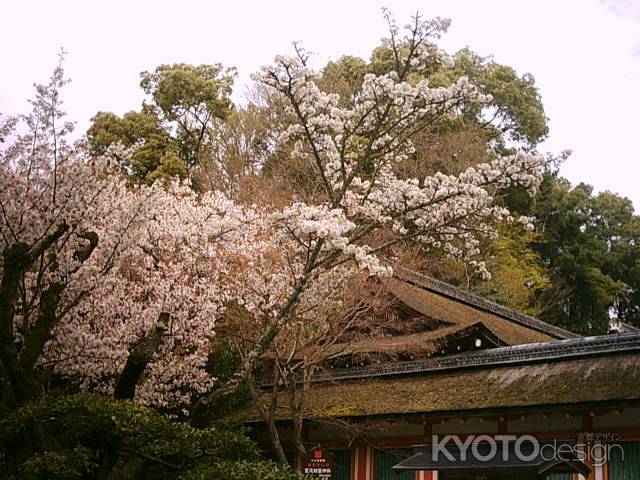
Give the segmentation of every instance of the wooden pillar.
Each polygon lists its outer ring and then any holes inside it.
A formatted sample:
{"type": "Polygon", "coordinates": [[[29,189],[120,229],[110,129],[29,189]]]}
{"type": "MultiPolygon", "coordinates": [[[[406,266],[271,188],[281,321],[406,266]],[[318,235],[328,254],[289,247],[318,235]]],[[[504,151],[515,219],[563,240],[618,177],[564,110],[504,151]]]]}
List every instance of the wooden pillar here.
{"type": "Polygon", "coordinates": [[[355,480],[359,480],[360,460],[360,446],[356,446],[352,448],[352,462],[351,479],[355,480]]]}
{"type": "Polygon", "coordinates": [[[586,456],[583,463],[591,468],[591,471],[588,477],[584,477],[583,475],[579,474],[576,476],[578,480],[595,480],[595,474],[594,470],[593,461],[589,453],[590,445],[586,444],[583,448],[579,449],[583,454],[586,454],[586,456]]]}
{"type": "Polygon", "coordinates": [[[367,444],[366,449],[366,464],[365,475],[364,480],[374,480],[374,455],[373,448],[367,444]]]}
{"type": "Polygon", "coordinates": [[[416,475],[417,480],[437,480],[438,478],[438,472],[436,471],[419,471],[417,477],[416,475]]]}
{"type": "Polygon", "coordinates": [[[361,444],[352,449],[353,466],[352,471],[352,476],[353,480],[373,480],[372,473],[372,460],[373,456],[371,447],[367,445],[361,444]]]}
{"type": "MultiPolygon", "coordinates": [[[[432,444],[433,426],[433,420],[425,420],[424,425],[424,429],[423,433],[424,437],[424,444],[432,444]]],[[[437,471],[419,471],[417,477],[416,475],[417,480],[437,480],[437,471]]]]}
{"type": "MultiPolygon", "coordinates": [[[[590,476],[589,475],[589,480],[593,479],[594,480],[606,480],[608,476],[607,473],[606,465],[595,465],[595,459],[592,458],[589,466],[592,468],[592,472],[590,476]]],[[[598,447],[603,449],[607,446],[600,441],[601,440],[596,440],[593,449],[598,447]]],[[[595,451],[597,456],[602,457],[603,450],[599,451],[595,451]]]]}
{"type": "MultiPolygon", "coordinates": [[[[579,480],[596,480],[596,468],[594,465],[594,460],[591,455],[592,444],[590,443],[591,441],[588,436],[588,440],[584,442],[586,447],[583,449],[583,453],[586,453],[586,457],[584,463],[591,468],[591,472],[587,478],[581,475],[577,475],[579,480]]],[[[593,412],[588,412],[583,415],[582,420],[582,429],[584,433],[593,433],[593,412]]],[[[601,477],[599,480],[603,480],[601,477]]]]}

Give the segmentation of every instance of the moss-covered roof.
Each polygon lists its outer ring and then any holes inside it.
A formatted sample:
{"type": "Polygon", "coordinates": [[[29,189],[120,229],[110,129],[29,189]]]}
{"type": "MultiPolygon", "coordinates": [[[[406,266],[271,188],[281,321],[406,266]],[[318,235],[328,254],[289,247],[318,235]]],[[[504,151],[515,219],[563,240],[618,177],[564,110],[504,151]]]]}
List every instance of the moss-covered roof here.
{"type": "MultiPolygon", "coordinates": [[[[396,300],[387,308],[396,308],[400,305],[417,317],[426,320],[423,331],[411,331],[400,334],[386,334],[376,333],[339,341],[325,352],[327,357],[355,356],[372,354],[407,355],[427,355],[437,351],[448,337],[476,325],[480,325],[487,330],[498,340],[498,344],[516,345],[545,342],[560,338],[568,338],[575,335],[553,326],[532,317],[528,317],[512,310],[448,284],[406,269],[400,268],[394,270],[394,278],[388,279],[386,285],[388,293],[396,300]]],[[[241,325],[247,321],[250,316],[243,307],[233,304],[228,307],[223,321],[220,322],[218,337],[225,337],[225,326],[235,335],[241,325]]],[[[273,353],[267,352],[264,357],[269,358],[273,353]]],[[[298,352],[300,356],[305,354],[305,350],[298,352]]]]}
{"type": "MultiPolygon", "coordinates": [[[[434,330],[400,335],[379,335],[363,337],[348,343],[337,343],[328,348],[322,347],[325,357],[334,359],[343,356],[365,356],[371,354],[383,354],[392,357],[402,354],[407,355],[429,356],[444,348],[452,341],[470,337],[475,338],[484,334],[490,336],[494,346],[502,346],[508,344],[494,335],[481,321],[468,325],[455,324],[434,330]]],[[[309,352],[310,349],[300,352],[299,356],[309,352]]],[[[488,348],[489,344],[484,347],[488,348]]]]}
{"type": "Polygon", "coordinates": [[[449,297],[411,284],[402,280],[390,279],[387,284],[390,292],[406,305],[424,315],[438,320],[461,326],[468,326],[481,321],[493,333],[509,345],[514,345],[549,341],[555,339],[551,335],[520,324],[490,312],[471,306],[449,297]]]}
{"type": "Polygon", "coordinates": [[[458,304],[464,304],[475,310],[481,310],[512,323],[518,324],[530,329],[541,332],[550,337],[558,339],[577,338],[579,335],[504,306],[483,297],[412,270],[399,266],[394,266],[394,274],[395,278],[416,286],[421,290],[425,290],[447,298],[458,304]]]}
{"type": "MultiPolygon", "coordinates": [[[[614,401],[640,400],[640,353],[630,353],[530,364],[521,366],[481,368],[444,373],[434,373],[403,377],[379,378],[328,384],[315,384],[309,392],[307,418],[330,417],[356,417],[374,415],[409,414],[432,414],[440,412],[493,409],[614,401]]],[[[254,421],[259,419],[255,411],[250,408],[237,417],[245,421],[254,421]]],[[[280,418],[287,418],[286,399],[281,400],[280,418]]]]}

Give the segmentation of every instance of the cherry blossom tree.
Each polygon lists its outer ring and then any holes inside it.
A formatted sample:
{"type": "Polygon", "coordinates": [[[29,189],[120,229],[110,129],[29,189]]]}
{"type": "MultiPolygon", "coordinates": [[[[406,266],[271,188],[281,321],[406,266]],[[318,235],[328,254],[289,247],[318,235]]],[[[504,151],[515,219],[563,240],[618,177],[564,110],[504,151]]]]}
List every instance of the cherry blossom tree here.
{"type": "MultiPolygon", "coordinates": [[[[371,326],[371,319],[374,309],[368,300],[375,299],[376,309],[388,311],[389,301],[386,292],[386,283],[373,280],[365,274],[353,271],[354,275],[348,275],[348,286],[339,289],[341,297],[332,294],[332,302],[325,301],[313,308],[313,315],[305,315],[304,322],[296,318],[284,324],[268,349],[258,370],[250,374],[247,382],[256,410],[264,422],[277,458],[283,463],[289,463],[283,447],[283,439],[291,443],[295,453],[294,465],[299,470],[308,453],[303,436],[303,424],[312,416],[314,422],[322,421],[332,424],[331,419],[318,417],[308,410],[307,400],[312,393],[314,378],[318,372],[328,369],[332,361],[355,352],[347,339],[357,338],[361,331],[371,326]],[[284,434],[277,428],[283,408],[289,412],[293,427],[284,434]]],[[[244,329],[249,333],[248,337],[241,334],[235,334],[232,342],[241,355],[246,349],[245,341],[251,346],[251,329],[244,329]]]]}
{"type": "Polygon", "coordinates": [[[2,137],[12,142],[0,152],[0,247],[2,251],[0,293],[0,368],[6,404],[17,405],[40,395],[43,375],[53,373],[79,381],[81,388],[109,392],[120,398],[135,398],[143,403],[164,407],[186,405],[193,394],[207,392],[214,380],[204,369],[218,311],[231,298],[233,283],[227,279],[241,261],[253,230],[237,227],[249,223],[249,215],[216,193],[197,195],[189,188],[181,184],[131,187],[116,173],[115,159],[124,160],[132,152],[112,151],[100,158],[88,158],[83,144],[70,144],[66,138],[73,125],[63,122],[59,92],[65,82],[62,68],[58,65],[48,85],[38,86],[31,114],[4,121],[2,137]]]}
{"type": "MultiPolygon", "coordinates": [[[[485,102],[489,100],[464,78],[446,88],[432,88],[427,80],[411,81],[411,74],[426,67],[437,50],[432,42],[446,30],[449,21],[440,19],[425,21],[417,14],[402,35],[391,15],[386,12],[391,37],[384,42],[393,51],[395,68],[385,75],[366,74],[356,97],[343,102],[337,94],[323,92],[315,81],[317,75],[308,65],[308,54],[297,46],[295,57],[277,56],[274,65],[264,67],[254,79],[285,102],[289,123],[278,141],[293,144],[292,155],[297,161],[307,164],[317,188],[311,202],[296,202],[272,214],[273,240],[281,245],[276,250],[286,257],[287,269],[277,275],[288,275],[278,295],[268,294],[267,309],[260,312],[260,334],[250,348],[242,353],[242,362],[238,371],[226,384],[200,399],[195,410],[217,398],[233,392],[249,375],[258,360],[288,322],[300,319],[299,310],[307,312],[314,308],[300,308],[303,301],[321,307],[322,298],[320,284],[345,265],[378,277],[392,275],[392,268],[383,256],[395,245],[416,241],[427,248],[437,248],[489,276],[484,263],[480,258],[480,238],[497,236],[495,225],[501,221],[520,222],[527,228],[531,228],[528,218],[516,218],[495,199],[505,189],[517,185],[534,194],[549,163],[554,160],[529,152],[520,152],[469,168],[457,176],[437,174],[423,178],[400,178],[393,167],[415,153],[412,137],[439,119],[459,115],[468,104],[485,102]]],[[[350,276],[342,272],[342,284],[350,276]]]]}
{"type": "Polygon", "coordinates": [[[304,52],[298,48],[296,57],[277,57],[274,65],[264,68],[255,80],[287,104],[288,125],[278,141],[292,145],[295,160],[308,163],[318,189],[312,198],[280,206],[236,204],[217,192],[196,193],[183,183],[128,186],[115,172],[129,153],[113,145],[101,158],[90,158],[83,143],[71,144],[65,139],[73,126],[63,121],[58,92],[65,82],[59,66],[48,85],[38,87],[31,114],[3,122],[0,137],[11,143],[0,152],[0,362],[5,401],[15,406],[41,394],[44,377],[52,373],[78,381],[79,386],[161,407],[190,409],[196,424],[212,401],[233,393],[246,380],[278,335],[338,307],[342,293],[356,275],[390,276],[393,271],[385,256],[393,245],[412,242],[439,249],[488,275],[479,257],[479,238],[496,235],[495,224],[500,221],[522,221],[494,201],[503,189],[518,184],[534,194],[549,160],[525,151],[470,168],[455,177],[441,174],[408,180],[394,174],[394,165],[413,154],[412,136],[443,116],[457,116],[467,103],[487,100],[465,78],[446,88],[432,88],[426,80],[412,83],[410,74],[425,67],[434,51],[431,41],[447,28],[446,20],[424,21],[416,15],[403,37],[391,17],[387,15],[396,68],[383,76],[367,75],[357,96],[346,103],[318,88],[304,52]],[[244,346],[238,371],[221,386],[206,368],[217,321],[231,303],[245,311],[253,340],[244,346]]]}

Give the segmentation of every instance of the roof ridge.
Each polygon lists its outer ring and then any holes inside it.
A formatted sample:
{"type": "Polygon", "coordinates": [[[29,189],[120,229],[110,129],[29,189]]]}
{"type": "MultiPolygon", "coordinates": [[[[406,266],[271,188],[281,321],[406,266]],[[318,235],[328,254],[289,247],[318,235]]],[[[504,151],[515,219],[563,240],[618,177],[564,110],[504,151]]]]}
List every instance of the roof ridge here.
{"type": "Polygon", "coordinates": [[[366,336],[352,341],[334,344],[337,346],[342,344],[348,354],[358,353],[356,350],[361,344],[378,343],[384,343],[387,341],[405,341],[410,338],[429,337],[426,341],[433,341],[442,340],[455,335],[462,334],[477,333],[477,331],[483,329],[489,332],[497,338],[503,344],[507,344],[488,328],[482,321],[477,321],[468,325],[460,324],[456,324],[442,327],[434,330],[426,331],[420,331],[408,333],[403,333],[398,335],[380,336],[366,336]],[[350,345],[354,350],[348,350],[350,345]]]}
{"type": "Polygon", "coordinates": [[[395,277],[413,284],[417,286],[449,297],[471,306],[487,311],[506,319],[560,339],[579,338],[580,335],[565,329],[561,328],[497,303],[486,298],[450,284],[399,265],[393,267],[395,277]]]}
{"type": "Polygon", "coordinates": [[[519,364],[552,360],[560,360],[609,353],[621,353],[633,351],[640,351],[640,332],[614,334],[558,340],[547,342],[501,347],[491,349],[403,362],[390,362],[383,365],[378,365],[338,369],[316,375],[313,381],[318,382],[350,380],[366,378],[455,370],[465,368],[519,364]]]}

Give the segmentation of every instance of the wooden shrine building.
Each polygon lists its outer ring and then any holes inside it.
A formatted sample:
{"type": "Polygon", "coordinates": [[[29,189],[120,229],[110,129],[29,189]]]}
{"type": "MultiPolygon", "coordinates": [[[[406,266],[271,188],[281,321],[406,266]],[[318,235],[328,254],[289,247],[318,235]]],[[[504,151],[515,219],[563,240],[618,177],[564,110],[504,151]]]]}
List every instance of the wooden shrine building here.
{"type": "MultiPolygon", "coordinates": [[[[640,480],[640,331],[620,324],[608,335],[583,337],[512,310],[452,286],[408,270],[398,270],[388,286],[404,313],[436,321],[440,328],[381,338],[361,338],[344,350],[349,357],[318,375],[311,388],[305,413],[306,425],[304,440],[309,449],[320,448],[332,456],[330,477],[335,480],[366,480],[531,479],[640,480]],[[572,446],[571,458],[543,458],[530,452],[526,459],[508,455],[522,438],[539,441],[537,448],[554,442],[572,446]],[[462,460],[460,448],[452,443],[454,438],[461,442],[477,440],[479,460],[472,455],[462,460]],[[391,361],[355,362],[358,354],[394,353],[391,361]],[[433,451],[444,437],[454,452],[434,460],[433,451]],[[488,439],[504,439],[487,460],[488,439]]],[[[256,411],[250,407],[240,416],[267,451],[270,440],[256,411]]],[[[290,425],[284,401],[279,423],[285,435],[290,425]]]]}

